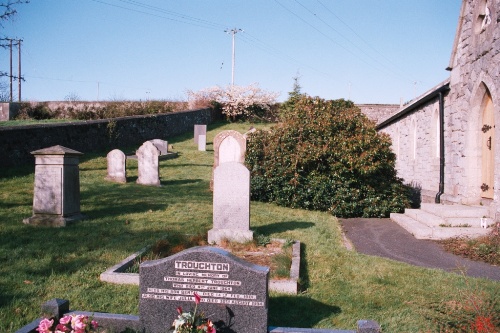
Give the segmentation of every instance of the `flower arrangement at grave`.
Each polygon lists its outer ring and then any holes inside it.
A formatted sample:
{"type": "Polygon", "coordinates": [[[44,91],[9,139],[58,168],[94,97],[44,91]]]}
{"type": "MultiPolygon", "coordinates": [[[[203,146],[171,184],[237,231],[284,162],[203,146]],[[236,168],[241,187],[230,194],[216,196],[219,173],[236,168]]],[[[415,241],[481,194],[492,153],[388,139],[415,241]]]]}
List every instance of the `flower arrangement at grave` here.
{"type": "Polygon", "coordinates": [[[199,303],[201,302],[201,297],[194,291],[194,296],[195,306],[194,310],[187,312],[183,312],[182,308],[180,307],[177,308],[178,318],[174,320],[172,326],[174,329],[173,333],[216,333],[216,327],[210,319],[206,319],[203,312],[197,312],[199,303]]]}
{"type": "Polygon", "coordinates": [[[41,320],[36,330],[40,333],[98,333],[98,325],[97,321],[93,320],[87,316],[83,315],[64,315],[58,322],[53,319],[49,319],[45,318],[41,320]]]}

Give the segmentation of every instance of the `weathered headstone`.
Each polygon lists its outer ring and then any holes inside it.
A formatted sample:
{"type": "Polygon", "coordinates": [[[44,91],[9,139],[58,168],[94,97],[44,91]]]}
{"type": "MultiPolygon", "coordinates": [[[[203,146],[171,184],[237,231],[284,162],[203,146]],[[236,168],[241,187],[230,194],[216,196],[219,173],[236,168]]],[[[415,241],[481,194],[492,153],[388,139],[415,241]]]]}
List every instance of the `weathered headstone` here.
{"type": "Polygon", "coordinates": [[[136,154],[138,159],[138,176],[137,183],[144,185],[160,186],[159,171],[159,158],[160,152],[152,142],[147,141],[137,150],[136,154]]]}
{"type": "Polygon", "coordinates": [[[161,155],[167,155],[168,153],[168,142],[164,140],[158,139],[154,139],[152,140],[148,140],[159,150],[160,154],[161,155]]]}
{"type": "Polygon", "coordinates": [[[227,130],[219,133],[215,136],[214,141],[214,168],[223,163],[228,162],[233,162],[244,163],[246,150],[246,140],[244,136],[240,133],[236,131],[232,130],[227,130]]]}
{"type": "Polygon", "coordinates": [[[126,155],[122,151],[118,149],[114,149],[107,154],[107,175],[106,179],[115,182],[126,183],[126,155]]]}
{"type": "Polygon", "coordinates": [[[79,156],[84,154],[59,145],[31,152],[35,157],[35,174],[33,208],[33,216],[22,221],[26,224],[53,226],[61,227],[71,222],[84,218],[80,211],[79,156]]]}
{"type": "Polygon", "coordinates": [[[194,125],[194,142],[197,146],[199,142],[199,136],[201,135],[205,135],[206,137],[207,129],[207,125],[194,125]]]}
{"type": "Polygon", "coordinates": [[[201,151],[206,151],[206,135],[201,135],[201,133],[198,137],[198,150],[201,151]]]}
{"type": "Polygon", "coordinates": [[[178,315],[176,309],[180,306],[185,312],[194,307],[194,291],[201,297],[201,302],[198,308],[207,317],[214,322],[219,332],[256,333],[266,333],[268,317],[268,288],[269,268],[255,265],[244,261],[224,250],[212,247],[195,247],[163,259],[143,262],[140,266],[140,293],[139,310],[141,323],[146,332],[157,333],[166,332],[178,315]]]}
{"type": "Polygon", "coordinates": [[[223,239],[239,242],[244,242],[253,239],[253,232],[249,230],[250,212],[250,172],[244,165],[236,162],[228,162],[220,165],[215,169],[214,176],[213,211],[213,229],[208,231],[208,243],[218,243],[223,239]]]}
{"type": "Polygon", "coordinates": [[[215,168],[217,168],[221,163],[232,162],[244,163],[245,159],[246,149],[246,138],[240,133],[236,131],[232,130],[228,130],[220,132],[216,135],[213,141],[214,153],[214,163],[212,172],[212,176],[210,184],[210,189],[213,190],[213,180],[215,168]]]}

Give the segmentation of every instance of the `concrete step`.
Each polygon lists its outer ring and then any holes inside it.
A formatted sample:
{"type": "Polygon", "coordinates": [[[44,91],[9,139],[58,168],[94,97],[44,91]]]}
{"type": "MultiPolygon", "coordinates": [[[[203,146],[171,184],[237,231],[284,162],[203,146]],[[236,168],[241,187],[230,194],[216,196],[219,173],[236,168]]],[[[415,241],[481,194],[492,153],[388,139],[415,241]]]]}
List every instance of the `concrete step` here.
{"type": "Polygon", "coordinates": [[[428,203],[422,203],[420,209],[421,210],[437,215],[444,218],[476,218],[489,217],[489,211],[487,207],[483,206],[476,206],[454,205],[448,205],[428,203]]]}
{"type": "Polygon", "coordinates": [[[404,214],[390,214],[391,219],[412,234],[418,239],[430,239],[434,240],[458,237],[472,237],[472,238],[487,234],[489,229],[478,227],[455,227],[458,225],[462,225],[470,218],[449,218],[451,223],[440,217],[427,212],[423,212],[419,210],[412,209],[410,210],[406,210],[404,214]],[[455,226],[447,226],[448,224],[455,225],[455,226]]]}
{"type": "Polygon", "coordinates": [[[416,220],[411,217],[404,214],[392,213],[390,215],[391,220],[397,223],[418,239],[433,239],[433,229],[427,225],[416,220]]]}

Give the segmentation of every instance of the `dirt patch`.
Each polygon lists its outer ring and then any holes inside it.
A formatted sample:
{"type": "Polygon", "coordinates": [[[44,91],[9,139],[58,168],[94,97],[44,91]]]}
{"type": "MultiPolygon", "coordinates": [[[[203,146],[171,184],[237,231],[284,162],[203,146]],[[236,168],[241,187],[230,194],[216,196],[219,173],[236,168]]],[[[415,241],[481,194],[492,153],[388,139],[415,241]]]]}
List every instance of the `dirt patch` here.
{"type": "MultiPolygon", "coordinates": [[[[292,243],[275,240],[270,240],[266,245],[258,245],[255,241],[244,243],[239,243],[226,241],[222,241],[220,245],[211,245],[225,250],[246,261],[257,265],[269,267],[270,271],[270,277],[277,279],[289,277],[292,254],[292,243]]],[[[203,236],[197,235],[192,236],[178,235],[173,235],[168,238],[159,240],[145,253],[134,260],[134,264],[125,272],[130,273],[139,273],[139,266],[143,261],[161,259],[195,246],[207,246],[209,245],[203,236]]]]}

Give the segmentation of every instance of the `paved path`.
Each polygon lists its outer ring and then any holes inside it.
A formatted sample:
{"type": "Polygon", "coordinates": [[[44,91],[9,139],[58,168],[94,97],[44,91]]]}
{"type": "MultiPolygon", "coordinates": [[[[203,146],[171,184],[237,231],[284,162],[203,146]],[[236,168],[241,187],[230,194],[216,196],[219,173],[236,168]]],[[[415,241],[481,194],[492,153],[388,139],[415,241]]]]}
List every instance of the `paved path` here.
{"type": "Polygon", "coordinates": [[[500,267],[470,260],[444,251],[440,245],[434,241],[428,240],[417,240],[410,233],[388,218],[383,219],[369,218],[353,218],[351,219],[339,219],[347,239],[351,242],[356,251],[365,254],[384,257],[418,266],[442,269],[446,271],[461,273],[459,268],[463,268],[468,276],[487,278],[500,281],[500,267]]]}

